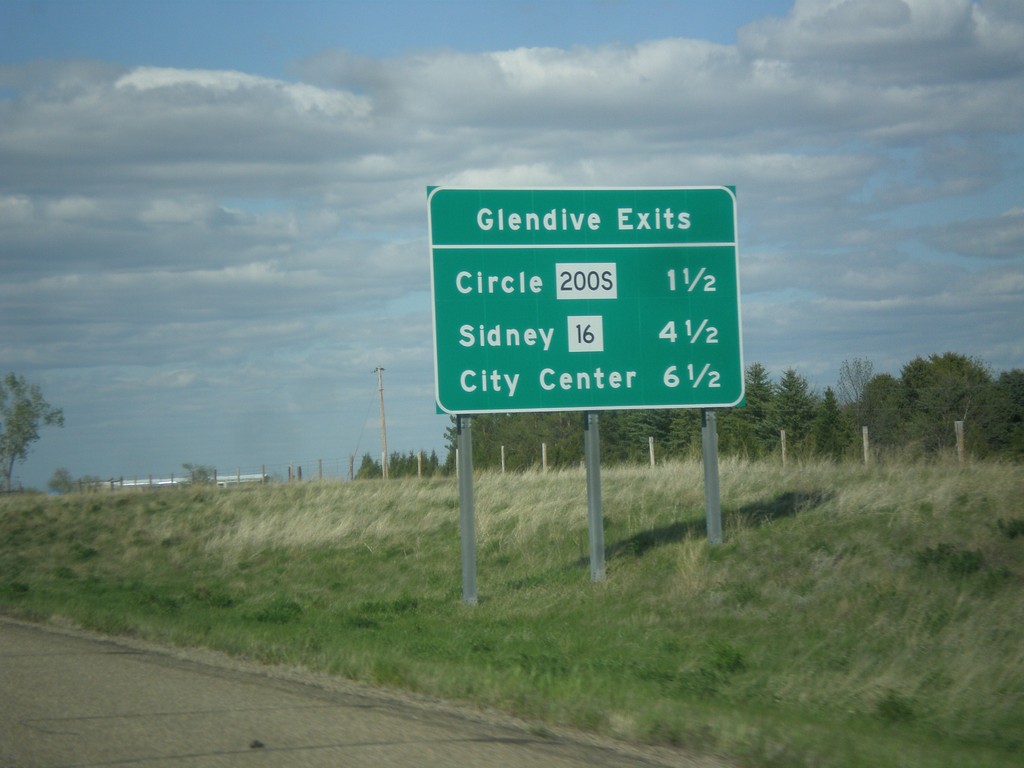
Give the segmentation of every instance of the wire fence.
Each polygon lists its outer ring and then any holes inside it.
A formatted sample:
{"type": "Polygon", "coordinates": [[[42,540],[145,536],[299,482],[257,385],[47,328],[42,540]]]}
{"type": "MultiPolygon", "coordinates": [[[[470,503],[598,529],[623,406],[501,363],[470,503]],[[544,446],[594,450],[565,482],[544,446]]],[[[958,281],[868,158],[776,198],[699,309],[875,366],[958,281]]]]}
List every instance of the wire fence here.
{"type": "MultiPolygon", "coordinates": [[[[77,490],[138,490],[181,487],[195,485],[215,485],[222,488],[243,485],[288,482],[349,481],[355,479],[360,467],[359,460],[354,454],[344,458],[317,459],[294,462],[226,467],[201,466],[195,467],[183,466],[176,472],[139,475],[122,475],[103,478],[90,477],[77,480],[77,490]]],[[[412,455],[418,458],[420,466],[417,475],[433,474],[425,451],[412,455]]]]}

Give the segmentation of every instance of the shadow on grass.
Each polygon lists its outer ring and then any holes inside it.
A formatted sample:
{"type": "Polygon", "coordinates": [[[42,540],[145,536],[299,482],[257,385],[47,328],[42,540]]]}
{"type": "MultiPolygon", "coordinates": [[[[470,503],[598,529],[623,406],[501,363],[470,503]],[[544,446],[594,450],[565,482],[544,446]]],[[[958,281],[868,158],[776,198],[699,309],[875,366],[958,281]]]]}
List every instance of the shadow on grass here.
{"type": "MultiPolygon", "coordinates": [[[[728,528],[753,528],[771,524],[775,521],[811,510],[823,504],[833,497],[833,493],[819,490],[809,492],[787,491],[770,499],[752,502],[734,510],[723,510],[723,524],[728,528]]],[[[625,557],[640,558],[655,548],[680,542],[689,538],[705,538],[707,531],[706,518],[701,516],[640,532],[605,546],[606,561],[625,557]]],[[[510,590],[519,590],[541,585],[551,578],[552,572],[513,580],[505,584],[510,590]]],[[[590,555],[583,555],[567,566],[555,570],[563,574],[590,567],[590,555]]],[[[581,541],[581,548],[585,546],[585,541],[581,541]]]]}
{"type": "MultiPolygon", "coordinates": [[[[741,527],[753,527],[771,524],[775,521],[815,508],[828,501],[834,494],[824,491],[802,492],[790,491],[777,495],[771,499],[753,502],[731,511],[723,510],[723,523],[741,527]]],[[[615,542],[606,548],[606,559],[625,556],[640,557],[657,547],[680,542],[690,537],[706,537],[707,531],[706,519],[701,517],[643,531],[615,542]]],[[[589,558],[580,558],[575,567],[582,567],[589,564],[589,558]]]]}
{"type": "MultiPolygon", "coordinates": [[[[669,544],[680,542],[690,537],[702,537],[706,536],[707,527],[705,519],[693,519],[688,521],[683,521],[640,532],[630,537],[617,541],[605,547],[606,559],[624,556],[640,557],[655,548],[669,544]]],[[[583,565],[589,565],[589,558],[584,558],[583,565]]]]}
{"type": "Polygon", "coordinates": [[[754,502],[743,506],[730,514],[730,520],[750,526],[765,525],[770,524],[776,520],[793,516],[798,513],[813,510],[835,498],[835,492],[822,490],[816,490],[808,492],[791,491],[776,495],[772,500],[754,502]]]}

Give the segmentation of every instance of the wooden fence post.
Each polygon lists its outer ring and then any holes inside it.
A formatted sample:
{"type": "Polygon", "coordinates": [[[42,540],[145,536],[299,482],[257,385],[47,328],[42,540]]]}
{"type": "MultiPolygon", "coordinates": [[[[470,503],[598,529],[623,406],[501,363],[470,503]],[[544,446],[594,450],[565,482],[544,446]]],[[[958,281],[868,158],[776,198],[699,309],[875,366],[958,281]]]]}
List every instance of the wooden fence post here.
{"type": "Polygon", "coordinates": [[[869,430],[868,426],[862,426],[863,459],[866,467],[869,463],[870,459],[869,440],[869,430]]]}
{"type": "Polygon", "coordinates": [[[787,463],[787,451],[786,436],[786,432],[783,428],[782,430],[780,430],[781,446],[782,464],[784,468],[787,463]]]}

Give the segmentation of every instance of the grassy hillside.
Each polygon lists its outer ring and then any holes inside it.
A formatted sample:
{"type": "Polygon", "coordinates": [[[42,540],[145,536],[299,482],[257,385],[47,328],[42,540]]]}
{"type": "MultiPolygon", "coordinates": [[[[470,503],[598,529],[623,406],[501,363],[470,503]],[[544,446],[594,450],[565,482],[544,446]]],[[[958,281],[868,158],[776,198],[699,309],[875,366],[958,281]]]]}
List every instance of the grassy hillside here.
{"type": "Polygon", "coordinates": [[[608,579],[589,583],[585,482],[582,471],[519,475],[483,474],[476,479],[479,606],[461,604],[457,487],[454,480],[290,484],[255,487],[0,498],[0,610],[23,617],[68,619],[89,628],[226,651],[505,710],[545,724],[569,725],[621,738],[715,751],[753,766],[1017,766],[1024,743],[1024,475],[1020,465],[780,466],[729,460],[720,467],[726,543],[710,548],[704,540],[702,471],[698,464],[602,469],[608,579]]]}

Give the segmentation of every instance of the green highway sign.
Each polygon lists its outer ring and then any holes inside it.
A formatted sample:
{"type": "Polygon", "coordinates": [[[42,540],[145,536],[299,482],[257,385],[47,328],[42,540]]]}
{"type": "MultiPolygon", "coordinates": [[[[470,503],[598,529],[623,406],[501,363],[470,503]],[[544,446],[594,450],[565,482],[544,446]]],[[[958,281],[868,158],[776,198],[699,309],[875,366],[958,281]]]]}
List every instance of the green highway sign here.
{"type": "Polygon", "coordinates": [[[434,322],[435,394],[440,410],[459,414],[536,411],[728,407],[744,398],[735,193],[725,186],[617,189],[472,189],[437,187],[427,190],[434,322]]]}

